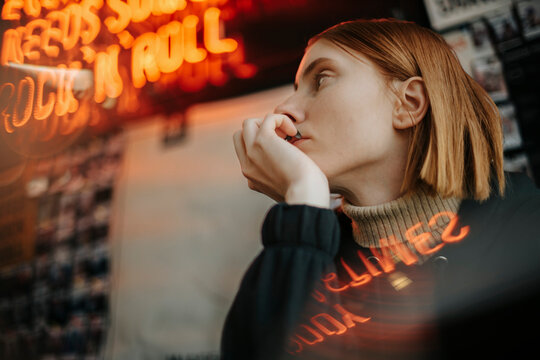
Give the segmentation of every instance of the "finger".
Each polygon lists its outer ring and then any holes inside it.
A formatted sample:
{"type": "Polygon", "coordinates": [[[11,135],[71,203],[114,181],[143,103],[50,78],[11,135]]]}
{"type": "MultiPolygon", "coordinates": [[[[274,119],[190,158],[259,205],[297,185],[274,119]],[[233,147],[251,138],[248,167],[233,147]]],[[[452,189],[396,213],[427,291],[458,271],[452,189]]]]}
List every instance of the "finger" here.
{"type": "Polygon", "coordinates": [[[288,116],[281,114],[268,114],[265,118],[260,126],[260,131],[268,133],[269,132],[278,129],[287,135],[291,136],[295,136],[298,131],[294,125],[292,120],[288,116]]]}
{"type": "Polygon", "coordinates": [[[246,152],[244,141],[242,135],[242,131],[238,131],[233,134],[233,144],[234,142],[235,151],[239,160],[241,167],[244,167],[244,164],[246,164],[247,157],[246,152]]]}
{"type": "Polygon", "coordinates": [[[262,125],[263,119],[259,118],[246,118],[242,123],[242,125],[243,129],[246,124],[254,123],[258,126],[262,125]]]}
{"type": "Polygon", "coordinates": [[[256,118],[251,118],[244,120],[243,124],[242,133],[243,140],[247,150],[251,148],[262,123],[262,119],[256,118]]]}
{"type": "Polygon", "coordinates": [[[275,130],[276,134],[281,138],[286,139],[284,138],[288,135],[280,129],[279,128],[275,130]]]}

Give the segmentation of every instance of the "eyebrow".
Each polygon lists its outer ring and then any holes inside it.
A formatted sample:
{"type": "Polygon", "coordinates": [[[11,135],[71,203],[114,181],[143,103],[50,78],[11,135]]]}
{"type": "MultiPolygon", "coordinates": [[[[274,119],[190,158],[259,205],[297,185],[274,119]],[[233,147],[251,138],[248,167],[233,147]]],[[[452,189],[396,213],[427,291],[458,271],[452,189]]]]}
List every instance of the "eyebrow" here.
{"type": "MultiPolygon", "coordinates": [[[[332,60],[328,58],[322,57],[318,58],[309,64],[305,69],[301,77],[303,79],[304,79],[309,76],[311,72],[313,72],[316,67],[320,64],[324,62],[332,62],[332,60]]],[[[295,79],[294,86],[294,87],[295,92],[298,88],[298,84],[295,79]]]]}

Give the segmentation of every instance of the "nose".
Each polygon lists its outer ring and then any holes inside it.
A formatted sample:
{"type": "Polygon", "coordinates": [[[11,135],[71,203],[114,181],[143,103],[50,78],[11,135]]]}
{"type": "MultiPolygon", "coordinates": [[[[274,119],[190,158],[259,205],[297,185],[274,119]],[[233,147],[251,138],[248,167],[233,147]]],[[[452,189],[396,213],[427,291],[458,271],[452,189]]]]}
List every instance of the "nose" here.
{"type": "Polygon", "coordinates": [[[281,103],[274,109],[274,113],[287,115],[289,117],[295,122],[303,122],[305,119],[305,113],[302,109],[301,105],[298,100],[295,96],[297,94],[293,94],[281,103]]]}

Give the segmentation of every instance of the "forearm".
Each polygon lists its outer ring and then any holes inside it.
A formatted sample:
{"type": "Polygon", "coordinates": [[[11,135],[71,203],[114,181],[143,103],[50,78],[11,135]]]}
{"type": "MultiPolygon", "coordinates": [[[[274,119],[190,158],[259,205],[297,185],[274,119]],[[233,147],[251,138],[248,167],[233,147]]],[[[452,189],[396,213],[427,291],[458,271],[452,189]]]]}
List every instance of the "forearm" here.
{"type": "Polygon", "coordinates": [[[285,195],[285,202],[292,205],[308,205],[316,207],[328,209],[330,206],[330,194],[327,180],[322,174],[315,174],[311,177],[307,177],[304,179],[291,184],[288,189],[285,195]]]}
{"type": "Polygon", "coordinates": [[[272,208],[266,218],[262,229],[264,249],[251,265],[245,275],[227,318],[222,339],[222,351],[223,359],[235,359],[247,356],[251,359],[266,359],[283,351],[288,333],[296,325],[296,321],[311,293],[315,284],[331,266],[339,245],[339,226],[335,215],[331,210],[280,203],[272,208]]]}

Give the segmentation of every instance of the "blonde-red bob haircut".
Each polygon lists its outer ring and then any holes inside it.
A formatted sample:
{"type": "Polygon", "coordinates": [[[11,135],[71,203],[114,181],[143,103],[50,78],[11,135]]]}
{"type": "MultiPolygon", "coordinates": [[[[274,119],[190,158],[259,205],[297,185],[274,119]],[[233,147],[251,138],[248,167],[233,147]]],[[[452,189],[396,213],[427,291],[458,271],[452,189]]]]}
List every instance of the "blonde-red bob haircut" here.
{"type": "Polygon", "coordinates": [[[421,182],[427,183],[432,190],[445,197],[471,198],[485,201],[496,187],[500,194],[504,194],[505,180],[503,168],[503,141],[501,120],[498,109],[486,91],[464,71],[455,53],[440,34],[411,22],[390,19],[348,21],[336,25],[311,38],[308,43],[308,47],[320,39],[328,40],[348,52],[356,51],[375,64],[381,73],[389,82],[395,79],[403,81],[416,76],[422,77],[429,102],[429,107],[424,119],[413,128],[402,190],[406,194],[414,191],[421,182]]]}

